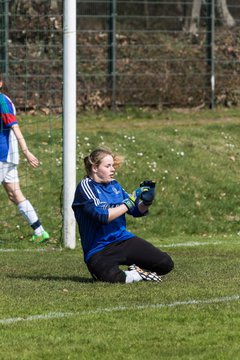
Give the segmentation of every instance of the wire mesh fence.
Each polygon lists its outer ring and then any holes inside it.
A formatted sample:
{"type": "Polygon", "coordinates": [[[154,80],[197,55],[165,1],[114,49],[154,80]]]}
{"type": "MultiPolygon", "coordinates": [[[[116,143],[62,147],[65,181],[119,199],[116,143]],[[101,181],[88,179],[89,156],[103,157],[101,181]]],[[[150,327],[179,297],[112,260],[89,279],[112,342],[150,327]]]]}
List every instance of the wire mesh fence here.
{"type": "MultiPolygon", "coordinates": [[[[130,106],[162,108],[167,107],[206,107],[211,103],[231,106],[240,104],[240,49],[240,5],[238,0],[190,0],[186,1],[174,0],[77,0],[77,110],[88,109],[113,108],[130,106]],[[214,77],[214,95],[212,89],[214,77]]],[[[56,0],[47,1],[43,0],[0,0],[0,71],[7,81],[11,96],[16,106],[26,139],[36,149],[43,164],[41,171],[33,173],[21,162],[23,190],[34,200],[41,217],[49,227],[54,228],[54,235],[57,239],[61,230],[61,198],[62,176],[61,172],[62,160],[62,130],[63,36],[63,2],[56,0]],[[41,209],[47,209],[42,215],[41,209]]],[[[15,214],[13,210],[11,221],[4,219],[3,188],[1,192],[0,215],[1,224],[4,220],[7,235],[10,222],[15,222],[15,214]]]]}
{"type": "Polygon", "coordinates": [[[212,5],[213,1],[205,1],[205,5],[200,1],[117,1],[86,1],[79,2],[78,11],[78,67],[79,105],[100,107],[105,106],[124,106],[129,105],[166,107],[207,106],[211,100],[211,90],[209,86],[212,75],[208,57],[208,46],[214,47],[214,75],[216,79],[216,88],[215,99],[216,103],[230,104],[239,102],[238,91],[239,81],[235,75],[239,70],[238,42],[240,11],[240,6],[237,1],[228,1],[228,5],[224,10],[216,0],[214,29],[210,30],[209,23],[213,14],[207,12],[207,7],[212,5]],[[207,43],[208,31],[214,31],[213,44],[207,43]],[[199,5],[193,14],[194,7],[193,2],[199,5]]]}
{"type": "MultiPolygon", "coordinates": [[[[213,31],[212,46],[214,50],[215,102],[230,105],[239,103],[239,80],[237,75],[239,71],[239,44],[240,6],[238,0],[205,0],[172,1],[156,0],[77,0],[77,62],[78,108],[96,108],[135,105],[139,106],[178,107],[209,105],[210,98],[209,80],[212,76],[208,63],[207,40],[209,29],[208,25],[210,18],[207,9],[209,4],[215,3],[215,18],[213,31]]],[[[23,0],[0,0],[1,10],[0,32],[1,40],[1,71],[7,73],[18,107],[22,110],[42,109],[61,112],[62,102],[62,31],[63,7],[62,1],[53,0],[49,1],[37,0],[30,2],[23,0]]]]}
{"type": "MultiPolygon", "coordinates": [[[[27,165],[26,160],[20,151],[20,162],[18,169],[20,180],[20,186],[24,196],[30,201],[37,213],[43,226],[50,234],[52,242],[58,242],[61,237],[62,224],[61,205],[62,171],[62,118],[61,114],[62,108],[62,15],[61,2],[47,1],[0,1],[0,3],[1,68],[1,75],[7,84],[9,95],[16,107],[18,121],[29,150],[39,159],[41,164],[38,169],[33,169],[27,165]]],[[[0,219],[1,227],[0,242],[19,241],[19,239],[30,239],[34,231],[22,218],[16,206],[11,205],[4,191],[4,187],[0,186],[0,219]]]]}

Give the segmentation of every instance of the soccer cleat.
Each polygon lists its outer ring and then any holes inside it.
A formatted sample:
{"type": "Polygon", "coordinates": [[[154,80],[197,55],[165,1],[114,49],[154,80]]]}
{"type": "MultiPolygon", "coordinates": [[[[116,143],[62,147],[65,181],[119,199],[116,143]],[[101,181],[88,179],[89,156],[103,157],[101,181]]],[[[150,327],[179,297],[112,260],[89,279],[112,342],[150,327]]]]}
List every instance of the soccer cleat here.
{"type": "Polygon", "coordinates": [[[162,277],[156,274],[158,273],[154,272],[151,272],[147,270],[144,270],[140,268],[134,264],[128,267],[128,269],[129,271],[134,270],[138,272],[138,273],[144,281],[153,281],[160,282],[162,281],[162,277]]]}
{"type": "Polygon", "coordinates": [[[37,236],[39,235],[33,235],[31,241],[35,243],[42,243],[48,240],[49,239],[49,235],[45,230],[41,235],[37,236]]]}

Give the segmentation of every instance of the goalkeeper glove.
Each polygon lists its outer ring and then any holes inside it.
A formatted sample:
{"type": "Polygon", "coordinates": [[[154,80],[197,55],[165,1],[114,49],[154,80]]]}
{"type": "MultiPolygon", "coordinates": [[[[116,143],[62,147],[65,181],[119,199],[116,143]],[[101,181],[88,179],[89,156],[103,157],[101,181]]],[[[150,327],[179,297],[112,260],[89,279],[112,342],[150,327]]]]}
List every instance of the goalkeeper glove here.
{"type": "Polygon", "coordinates": [[[146,180],[140,184],[140,187],[145,187],[149,189],[149,190],[142,192],[141,196],[142,202],[143,200],[144,205],[149,206],[151,205],[155,197],[155,182],[150,180],[146,180]]]}
{"type": "Polygon", "coordinates": [[[148,192],[150,189],[151,188],[147,186],[143,186],[138,188],[128,197],[130,198],[124,199],[122,203],[126,205],[130,213],[133,210],[138,203],[141,198],[141,197],[144,192],[148,192]]]}
{"type": "Polygon", "coordinates": [[[132,195],[131,195],[135,200],[135,204],[137,205],[139,201],[142,197],[143,193],[149,192],[150,188],[149,186],[143,186],[139,185],[141,186],[135,190],[134,191],[132,195]]]}
{"type": "Polygon", "coordinates": [[[128,212],[130,212],[130,213],[134,210],[135,206],[134,198],[132,198],[131,196],[128,198],[123,200],[122,203],[123,204],[128,208],[128,212]]]}
{"type": "Polygon", "coordinates": [[[155,188],[156,182],[151,180],[147,180],[143,181],[140,185],[140,187],[144,187],[155,188]]]}

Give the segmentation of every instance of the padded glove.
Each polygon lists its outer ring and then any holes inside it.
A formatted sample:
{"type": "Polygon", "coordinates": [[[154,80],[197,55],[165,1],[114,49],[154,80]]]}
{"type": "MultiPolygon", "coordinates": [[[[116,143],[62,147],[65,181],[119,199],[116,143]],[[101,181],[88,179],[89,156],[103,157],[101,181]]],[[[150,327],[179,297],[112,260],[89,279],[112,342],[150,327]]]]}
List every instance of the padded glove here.
{"type": "Polygon", "coordinates": [[[130,197],[126,199],[121,203],[125,204],[130,212],[133,210],[138,203],[141,198],[141,197],[144,192],[148,192],[150,189],[151,188],[147,186],[143,186],[138,188],[129,196],[130,197]]]}
{"type": "Polygon", "coordinates": [[[147,189],[149,190],[142,192],[140,197],[142,200],[144,204],[144,205],[149,206],[151,205],[155,197],[155,187],[156,183],[154,181],[148,180],[146,180],[140,184],[140,188],[143,187],[149,188],[147,189]]]}

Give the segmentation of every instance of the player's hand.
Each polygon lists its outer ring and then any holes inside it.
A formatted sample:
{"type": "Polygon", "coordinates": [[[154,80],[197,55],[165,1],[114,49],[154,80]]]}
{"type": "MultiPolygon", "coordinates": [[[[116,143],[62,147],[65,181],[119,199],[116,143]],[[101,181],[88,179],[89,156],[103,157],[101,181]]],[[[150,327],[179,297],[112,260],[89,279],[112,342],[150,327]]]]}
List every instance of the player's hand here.
{"type": "Polygon", "coordinates": [[[141,187],[146,188],[148,188],[148,190],[143,192],[142,193],[140,198],[142,199],[144,205],[149,206],[151,205],[155,197],[155,187],[156,183],[154,181],[148,180],[144,180],[140,185],[140,189],[141,187]]]}
{"type": "Polygon", "coordinates": [[[130,213],[134,210],[134,209],[136,205],[138,205],[139,202],[142,198],[143,193],[147,193],[150,189],[150,187],[148,186],[140,186],[140,187],[133,191],[133,193],[128,197],[130,198],[124,199],[122,203],[127,206],[129,214],[130,213]]]}
{"type": "Polygon", "coordinates": [[[140,185],[140,187],[144,187],[155,188],[156,184],[156,182],[151,180],[144,180],[140,185]]]}
{"type": "Polygon", "coordinates": [[[25,150],[27,151],[24,151],[24,154],[27,160],[32,167],[35,168],[39,166],[39,161],[29,150],[25,150]]]}
{"type": "Polygon", "coordinates": [[[150,189],[150,187],[144,186],[142,187],[140,187],[135,190],[134,191],[129,197],[130,198],[125,199],[122,203],[126,205],[130,213],[134,210],[135,206],[138,205],[139,201],[140,200],[143,193],[149,191],[150,189]]]}
{"type": "Polygon", "coordinates": [[[149,186],[143,186],[139,185],[141,186],[135,190],[134,191],[131,196],[134,200],[136,206],[139,202],[139,201],[142,197],[143,193],[147,192],[151,189],[150,188],[149,186]]]}

